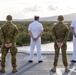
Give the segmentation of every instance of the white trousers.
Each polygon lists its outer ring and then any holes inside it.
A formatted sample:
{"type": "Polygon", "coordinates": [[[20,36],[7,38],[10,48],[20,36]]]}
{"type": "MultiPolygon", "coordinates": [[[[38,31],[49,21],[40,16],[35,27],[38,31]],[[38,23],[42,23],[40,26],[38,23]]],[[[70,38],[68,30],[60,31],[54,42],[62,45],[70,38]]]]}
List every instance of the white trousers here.
{"type": "Polygon", "coordinates": [[[73,51],[72,60],[75,60],[76,62],[76,39],[73,35],[73,51]]]}
{"type": "Polygon", "coordinates": [[[0,52],[0,59],[1,61],[1,56],[2,56],[0,52]]]}
{"type": "Polygon", "coordinates": [[[41,36],[40,39],[39,37],[37,41],[33,41],[32,37],[31,39],[30,48],[30,56],[29,60],[33,60],[34,54],[34,50],[36,45],[37,53],[38,61],[41,60],[42,60],[41,57],[41,36]]]}

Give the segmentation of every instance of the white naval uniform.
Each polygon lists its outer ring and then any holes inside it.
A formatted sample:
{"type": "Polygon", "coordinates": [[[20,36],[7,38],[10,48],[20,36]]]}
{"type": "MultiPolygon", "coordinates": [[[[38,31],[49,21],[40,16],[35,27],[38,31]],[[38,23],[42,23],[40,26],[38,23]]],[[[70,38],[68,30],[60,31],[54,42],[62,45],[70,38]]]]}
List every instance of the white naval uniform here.
{"type": "MultiPolygon", "coordinates": [[[[76,37],[74,35],[73,37],[73,51],[72,60],[76,61],[76,37]]],[[[76,20],[74,20],[73,22],[72,20],[71,27],[73,27],[75,32],[76,34],[76,20]]]]}
{"type": "Polygon", "coordinates": [[[0,62],[1,60],[1,56],[2,56],[0,52],[0,62]]]}
{"type": "MultiPolygon", "coordinates": [[[[41,60],[42,60],[41,55],[41,37],[40,37],[36,40],[38,41],[34,41],[31,37],[30,50],[30,56],[29,60],[33,60],[34,52],[35,46],[36,44],[37,53],[38,61],[41,60]]],[[[28,29],[30,31],[31,31],[34,38],[38,36],[41,32],[43,29],[43,28],[42,24],[37,21],[32,22],[29,26],[28,29]]]]}

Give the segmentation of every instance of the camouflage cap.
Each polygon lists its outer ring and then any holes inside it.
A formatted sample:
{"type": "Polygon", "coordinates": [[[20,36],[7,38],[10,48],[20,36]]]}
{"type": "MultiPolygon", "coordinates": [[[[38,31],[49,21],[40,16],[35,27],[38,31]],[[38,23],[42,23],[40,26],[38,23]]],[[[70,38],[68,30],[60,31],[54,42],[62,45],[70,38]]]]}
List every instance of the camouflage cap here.
{"type": "Polygon", "coordinates": [[[6,20],[12,20],[12,16],[11,15],[7,15],[6,20]]]}
{"type": "Polygon", "coordinates": [[[61,21],[65,19],[64,18],[61,14],[60,16],[58,16],[57,20],[61,21]]]}

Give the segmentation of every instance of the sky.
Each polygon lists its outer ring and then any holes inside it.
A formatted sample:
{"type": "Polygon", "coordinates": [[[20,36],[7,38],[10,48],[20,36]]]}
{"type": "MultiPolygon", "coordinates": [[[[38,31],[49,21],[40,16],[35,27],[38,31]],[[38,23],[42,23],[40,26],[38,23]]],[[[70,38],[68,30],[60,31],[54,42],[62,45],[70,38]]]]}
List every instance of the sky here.
{"type": "Polygon", "coordinates": [[[5,20],[7,15],[12,15],[13,19],[25,19],[32,18],[36,15],[40,16],[41,17],[49,17],[59,15],[64,15],[69,14],[76,13],[76,0],[0,0],[0,20],[5,20]]]}

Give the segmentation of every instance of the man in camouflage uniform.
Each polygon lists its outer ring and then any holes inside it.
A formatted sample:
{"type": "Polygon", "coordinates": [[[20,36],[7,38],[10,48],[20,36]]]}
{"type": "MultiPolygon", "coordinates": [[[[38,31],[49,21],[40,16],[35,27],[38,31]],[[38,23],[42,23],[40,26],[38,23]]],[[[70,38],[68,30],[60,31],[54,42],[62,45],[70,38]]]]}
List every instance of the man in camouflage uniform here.
{"type": "Polygon", "coordinates": [[[11,62],[13,67],[12,72],[14,72],[12,73],[17,72],[16,66],[17,68],[16,61],[16,56],[17,52],[16,43],[16,38],[18,34],[18,29],[16,25],[12,23],[12,17],[13,16],[9,15],[6,17],[7,23],[6,24],[2,26],[0,30],[1,30],[1,38],[2,44],[1,51],[2,55],[1,62],[1,67],[2,67],[0,71],[1,72],[3,72],[4,74],[5,70],[5,66],[6,56],[9,50],[10,50],[11,56],[11,62]]]}
{"type": "Polygon", "coordinates": [[[55,55],[54,59],[53,68],[50,70],[56,72],[56,68],[58,61],[59,53],[61,47],[62,55],[62,60],[65,67],[65,72],[70,70],[68,69],[67,65],[68,66],[66,54],[67,44],[66,44],[69,32],[69,30],[67,26],[63,24],[63,21],[64,19],[62,15],[60,15],[59,17],[58,15],[58,20],[59,22],[53,27],[52,32],[53,39],[55,43],[54,46],[55,51],[55,55]]]}

